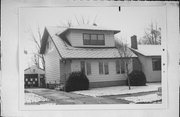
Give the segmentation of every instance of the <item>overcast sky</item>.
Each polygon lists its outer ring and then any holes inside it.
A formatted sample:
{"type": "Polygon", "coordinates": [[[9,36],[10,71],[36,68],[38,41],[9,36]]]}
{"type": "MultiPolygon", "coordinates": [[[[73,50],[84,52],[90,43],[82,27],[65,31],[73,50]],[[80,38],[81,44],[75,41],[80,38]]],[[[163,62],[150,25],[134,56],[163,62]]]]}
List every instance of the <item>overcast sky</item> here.
{"type": "Polygon", "coordinates": [[[32,48],[32,41],[30,41],[31,36],[29,34],[29,30],[27,29],[31,28],[36,34],[38,24],[42,32],[43,31],[45,26],[54,26],[63,25],[67,23],[67,21],[72,21],[73,25],[77,25],[76,17],[80,22],[82,17],[87,21],[91,21],[90,22],[91,25],[95,19],[96,24],[103,27],[116,29],[121,31],[120,33],[115,36],[120,37],[121,37],[128,42],[130,42],[130,37],[133,35],[137,35],[138,38],[142,37],[144,33],[144,30],[152,23],[150,22],[157,23],[158,26],[162,28],[165,24],[165,12],[163,8],[164,7],[121,7],[121,11],[119,13],[119,8],[117,7],[38,7],[40,8],[37,7],[33,8],[21,8],[20,11],[20,37],[24,39],[26,43],[25,49],[27,50],[31,50],[32,48]]]}

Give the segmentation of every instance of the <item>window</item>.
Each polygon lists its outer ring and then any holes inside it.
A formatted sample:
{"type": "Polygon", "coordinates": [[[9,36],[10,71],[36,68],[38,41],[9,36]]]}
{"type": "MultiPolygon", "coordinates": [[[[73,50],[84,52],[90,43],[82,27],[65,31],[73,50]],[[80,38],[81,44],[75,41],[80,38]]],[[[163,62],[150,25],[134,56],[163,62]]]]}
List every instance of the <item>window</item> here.
{"type": "Polygon", "coordinates": [[[152,65],[153,71],[157,71],[161,70],[161,58],[152,58],[152,65]]]}
{"type": "Polygon", "coordinates": [[[81,72],[88,75],[91,75],[91,63],[90,62],[86,62],[86,63],[85,65],[85,61],[81,61],[81,72]],[[85,71],[86,71],[86,72],[85,73],[85,71]]]}
{"type": "Polygon", "coordinates": [[[109,69],[108,62],[99,62],[99,74],[109,74],[109,69]]]}
{"type": "Polygon", "coordinates": [[[84,45],[105,45],[105,41],[104,34],[85,34],[84,32],[83,37],[83,41],[84,45]]]}
{"type": "Polygon", "coordinates": [[[81,72],[84,73],[85,73],[85,62],[83,61],[81,61],[81,72]]]}
{"type": "Polygon", "coordinates": [[[116,73],[119,74],[120,74],[120,64],[119,60],[116,60],[116,73]]]}
{"type": "Polygon", "coordinates": [[[104,65],[105,74],[109,74],[109,71],[108,62],[105,62],[104,65]]]}
{"type": "Polygon", "coordinates": [[[116,60],[116,72],[117,74],[121,74],[125,73],[125,65],[124,61],[116,60]]]}
{"type": "Polygon", "coordinates": [[[121,74],[124,74],[125,72],[125,62],[123,61],[121,61],[121,74]]]}
{"type": "Polygon", "coordinates": [[[103,62],[99,62],[99,74],[103,74],[103,62]]]}
{"type": "Polygon", "coordinates": [[[91,73],[91,66],[90,62],[86,62],[87,75],[90,75],[91,73]]]}

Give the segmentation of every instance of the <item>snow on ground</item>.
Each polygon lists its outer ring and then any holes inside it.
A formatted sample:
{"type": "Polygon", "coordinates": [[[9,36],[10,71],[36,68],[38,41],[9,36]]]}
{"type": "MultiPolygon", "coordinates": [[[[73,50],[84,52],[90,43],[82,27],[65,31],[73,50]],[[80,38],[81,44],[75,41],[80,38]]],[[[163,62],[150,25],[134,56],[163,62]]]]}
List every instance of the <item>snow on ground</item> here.
{"type": "Polygon", "coordinates": [[[120,98],[116,98],[118,99],[122,99],[126,100],[131,101],[134,103],[149,103],[157,101],[161,101],[162,99],[162,97],[157,95],[158,94],[149,94],[147,95],[139,96],[135,96],[120,98]]]}
{"type": "Polygon", "coordinates": [[[128,94],[143,92],[156,91],[159,89],[157,88],[162,86],[161,85],[160,83],[147,83],[147,86],[131,86],[131,90],[128,89],[128,86],[117,86],[111,87],[97,88],[93,88],[89,90],[78,91],[74,91],[73,93],[85,95],[91,96],[95,97],[100,96],[113,95],[128,94]]]}
{"type": "Polygon", "coordinates": [[[50,100],[41,96],[37,95],[33,93],[25,93],[25,103],[31,103],[44,102],[50,101],[50,100]]]}

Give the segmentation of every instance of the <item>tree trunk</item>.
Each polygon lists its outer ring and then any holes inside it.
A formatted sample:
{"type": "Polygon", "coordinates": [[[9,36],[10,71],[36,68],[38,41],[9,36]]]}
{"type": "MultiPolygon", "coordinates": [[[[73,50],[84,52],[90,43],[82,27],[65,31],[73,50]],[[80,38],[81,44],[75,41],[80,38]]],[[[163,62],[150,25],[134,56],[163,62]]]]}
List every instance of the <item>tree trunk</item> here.
{"type": "Polygon", "coordinates": [[[126,74],[128,83],[129,89],[130,90],[131,89],[130,80],[128,76],[129,72],[128,67],[128,65],[125,61],[126,69],[126,74]]]}

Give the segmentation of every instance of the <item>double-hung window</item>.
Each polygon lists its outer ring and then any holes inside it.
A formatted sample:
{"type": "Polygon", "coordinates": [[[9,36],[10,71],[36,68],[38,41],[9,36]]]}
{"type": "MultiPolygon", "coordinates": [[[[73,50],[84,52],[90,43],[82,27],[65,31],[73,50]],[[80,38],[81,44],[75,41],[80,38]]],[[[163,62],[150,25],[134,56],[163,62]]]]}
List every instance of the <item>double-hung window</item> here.
{"type": "Polygon", "coordinates": [[[88,75],[91,75],[91,63],[90,62],[86,62],[86,63],[85,65],[85,61],[81,61],[81,72],[88,75]]]}
{"type": "Polygon", "coordinates": [[[153,71],[160,71],[161,69],[161,58],[152,58],[152,65],[153,71]]]}
{"type": "Polygon", "coordinates": [[[86,45],[105,45],[105,39],[104,34],[93,34],[83,33],[83,44],[86,45]]]}
{"type": "Polygon", "coordinates": [[[103,74],[103,62],[99,62],[99,74],[103,74]]]}
{"type": "Polygon", "coordinates": [[[116,74],[120,74],[120,64],[119,60],[116,60],[116,74]]]}
{"type": "Polygon", "coordinates": [[[81,72],[84,73],[85,73],[85,61],[81,61],[81,72]]]}
{"type": "Polygon", "coordinates": [[[125,73],[125,65],[124,61],[116,60],[116,74],[121,74],[125,73]]]}
{"type": "Polygon", "coordinates": [[[109,69],[108,62],[104,62],[100,61],[99,64],[99,74],[105,74],[105,75],[109,74],[109,69]]]}
{"type": "Polygon", "coordinates": [[[86,62],[86,71],[87,75],[91,75],[91,63],[90,62],[86,62]]]}
{"type": "Polygon", "coordinates": [[[121,62],[121,74],[124,74],[125,72],[125,61],[121,61],[120,64],[121,62]]]}
{"type": "Polygon", "coordinates": [[[104,62],[104,70],[106,75],[109,74],[109,69],[108,62],[104,62]]]}

